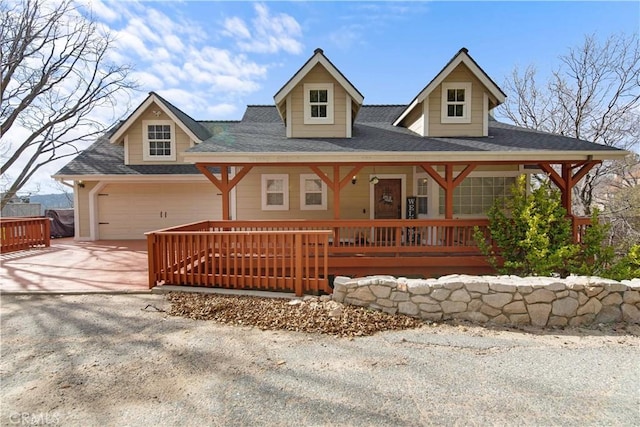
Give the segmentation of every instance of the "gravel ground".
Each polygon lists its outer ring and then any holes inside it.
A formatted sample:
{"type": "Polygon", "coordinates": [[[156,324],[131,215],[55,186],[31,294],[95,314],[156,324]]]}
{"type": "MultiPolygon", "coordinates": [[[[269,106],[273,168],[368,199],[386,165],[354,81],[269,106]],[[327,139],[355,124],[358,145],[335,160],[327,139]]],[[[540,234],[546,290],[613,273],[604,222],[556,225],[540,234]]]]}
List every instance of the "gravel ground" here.
{"type": "Polygon", "coordinates": [[[640,426],[640,326],[610,326],[591,329],[579,328],[553,331],[496,329],[460,324],[433,324],[357,338],[231,325],[170,315],[171,304],[164,295],[1,296],[0,425],[124,426],[151,425],[175,426],[210,425],[228,426],[371,425],[599,425],[640,426]]]}

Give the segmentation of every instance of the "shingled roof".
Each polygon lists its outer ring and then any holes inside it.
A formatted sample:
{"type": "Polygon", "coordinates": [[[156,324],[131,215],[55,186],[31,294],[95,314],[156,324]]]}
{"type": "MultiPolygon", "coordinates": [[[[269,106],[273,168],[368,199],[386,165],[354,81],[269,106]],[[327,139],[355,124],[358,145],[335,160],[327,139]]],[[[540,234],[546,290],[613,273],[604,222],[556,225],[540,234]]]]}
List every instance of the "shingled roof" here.
{"type": "MultiPolygon", "coordinates": [[[[544,152],[619,152],[623,155],[624,151],[615,148],[573,138],[522,128],[492,120],[488,123],[489,137],[466,137],[444,138],[421,137],[405,128],[392,125],[393,120],[408,106],[404,105],[377,105],[363,106],[354,124],[352,138],[287,138],[285,128],[274,105],[252,105],[247,108],[241,121],[203,121],[195,122],[211,136],[187,151],[193,153],[361,153],[379,154],[407,152],[441,152],[462,153],[466,152],[511,153],[539,151],[544,152]]],[[[112,131],[103,136],[53,176],[104,175],[171,175],[199,174],[194,165],[124,165],[124,145],[109,143],[109,136],[112,131]]]]}
{"type": "Polygon", "coordinates": [[[563,136],[521,128],[496,121],[489,121],[489,137],[422,137],[405,128],[392,125],[393,120],[405,109],[407,105],[373,105],[363,106],[354,124],[352,138],[287,138],[285,128],[278,116],[276,106],[249,106],[242,120],[217,133],[202,143],[190,148],[188,152],[235,153],[285,153],[308,152],[442,152],[479,151],[492,152],[543,151],[616,151],[611,147],[563,136]]]}

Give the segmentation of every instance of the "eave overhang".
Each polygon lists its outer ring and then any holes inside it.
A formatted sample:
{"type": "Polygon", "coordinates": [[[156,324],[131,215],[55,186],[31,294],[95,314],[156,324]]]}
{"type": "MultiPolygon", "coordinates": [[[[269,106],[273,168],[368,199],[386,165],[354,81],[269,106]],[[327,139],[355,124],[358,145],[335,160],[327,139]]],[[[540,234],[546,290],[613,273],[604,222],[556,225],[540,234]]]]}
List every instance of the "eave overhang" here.
{"type": "Polygon", "coordinates": [[[296,72],[274,96],[274,100],[281,118],[285,121],[286,114],[283,114],[283,110],[281,107],[289,94],[317,64],[322,65],[330,74],[346,91],[357,106],[361,106],[365,97],[355,87],[333,64],[324,54],[322,49],[316,49],[313,56],[296,72]]]}
{"type": "Polygon", "coordinates": [[[150,105],[154,103],[182,129],[189,137],[193,141],[197,143],[201,143],[202,139],[195,135],[188,126],[185,125],[165,104],[162,99],[152,92],[150,92],[149,95],[119,127],[109,139],[110,143],[116,143],[120,141],[134,122],[139,119],[141,115],[145,112],[150,105]]]}
{"type": "Polygon", "coordinates": [[[251,152],[235,153],[219,153],[187,152],[183,153],[185,162],[196,163],[234,164],[296,164],[303,163],[326,164],[353,163],[396,163],[400,164],[437,163],[457,163],[480,162],[490,164],[510,163],[533,164],[540,162],[560,163],[590,161],[617,160],[623,159],[629,152],[620,150],[610,151],[514,151],[470,152],[442,151],[371,153],[373,152],[347,152],[297,153],[278,152],[266,153],[251,152]]]}

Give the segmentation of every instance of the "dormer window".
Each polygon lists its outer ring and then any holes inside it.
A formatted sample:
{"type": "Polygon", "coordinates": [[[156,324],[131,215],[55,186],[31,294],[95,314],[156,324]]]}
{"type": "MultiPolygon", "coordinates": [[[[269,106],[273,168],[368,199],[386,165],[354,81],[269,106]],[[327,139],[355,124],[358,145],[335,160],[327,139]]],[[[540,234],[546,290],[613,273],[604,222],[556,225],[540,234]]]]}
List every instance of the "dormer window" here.
{"type": "Polygon", "coordinates": [[[164,161],[168,160],[175,161],[176,157],[175,138],[173,121],[143,121],[143,160],[148,161],[164,161]]]}
{"type": "Polygon", "coordinates": [[[333,84],[303,84],[305,108],[304,121],[305,124],[333,124],[333,84]]]}
{"type": "Polygon", "coordinates": [[[441,123],[471,123],[471,83],[459,83],[442,83],[442,112],[441,123]]]}

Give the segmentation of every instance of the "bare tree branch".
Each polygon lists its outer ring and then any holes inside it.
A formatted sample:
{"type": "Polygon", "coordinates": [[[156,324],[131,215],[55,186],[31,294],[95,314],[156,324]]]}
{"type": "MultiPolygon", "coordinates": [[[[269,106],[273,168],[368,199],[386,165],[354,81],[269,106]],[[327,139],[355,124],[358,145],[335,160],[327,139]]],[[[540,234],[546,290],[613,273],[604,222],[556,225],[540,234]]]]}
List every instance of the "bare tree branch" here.
{"type": "Polygon", "coordinates": [[[77,154],[77,143],[90,140],[97,134],[105,130],[106,126],[90,118],[97,108],[116,106],[116,96],[136,87],[129,79],[130,67],[108,63],[107,56],[113,41],[110,35],[101,32],[93,19],[83,14],[73,0],[50,2],[43,0],[24,0],[16,4],[9,0],[0,0],[0,48],[0,141],[4,147],[9,144],[6,135],[14,126],[29,130],[28,136],[13,146],[0,167],[2,176],[19,164],[23,169],[13,179],[2,199],[2,206],[25,185],[37,170],[50,162],[77,154]]]}

